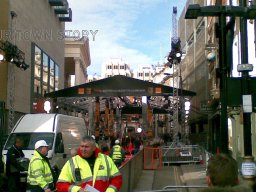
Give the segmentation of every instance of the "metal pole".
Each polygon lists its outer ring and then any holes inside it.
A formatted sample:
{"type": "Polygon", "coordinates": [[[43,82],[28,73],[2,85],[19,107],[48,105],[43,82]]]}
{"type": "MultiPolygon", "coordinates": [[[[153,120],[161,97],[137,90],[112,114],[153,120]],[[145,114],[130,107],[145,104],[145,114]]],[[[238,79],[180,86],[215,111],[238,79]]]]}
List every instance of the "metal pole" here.
{"type": "Polygon", "coordinates": [[[228,137],[227,108],[227,69],[226,56],[225,58],[226,52],[226,29],[225,31],[226,25],[226,17],[224,13],[221,13],[219,17],[220,32],[219,43],[219,54],[221,75],[220,80],[220,92],[221,110],[221,114],[220,119],[221,117],[220,128],[220,139],[218,144],[217,142],[217,148],[219,145],[220,152],[224,153],[228,153],[228,137]]]}
{"type": "MultiPolygon", "coordinates": [[[[247,156],[251,156],[252,154],[252,149],[251,130],[251,113],[243,113],[244,137],[244,155],[247,156]]],[[[243,64],[247,64],[248,62],[248,47],[247,28],[247,19],[242,17],[240,17],[240,28],[241,48],[241,63],[243,64]]],[[[249,85],[248,80],[250,79],[248,71],[244,71],[243,73],[242,71],[242,80],[241,78],[242,84],[242,95],[248,95],[250,91],[249,90],[249,85]]],[[[240,6],[246,7],[246,0],[240,0],[240,6]]]]}

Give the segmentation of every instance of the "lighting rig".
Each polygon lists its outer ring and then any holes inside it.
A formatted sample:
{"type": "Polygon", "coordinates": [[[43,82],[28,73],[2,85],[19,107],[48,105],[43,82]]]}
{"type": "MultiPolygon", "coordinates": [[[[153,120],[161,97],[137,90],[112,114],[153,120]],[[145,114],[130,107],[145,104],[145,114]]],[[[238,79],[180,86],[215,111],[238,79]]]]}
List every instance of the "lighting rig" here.
{"type": "Polygon", "coordinates": [[[25,63],[25,56],[24,52],[23,52],[15,45],[14,45],[8,41],[0,41],[0,61],[4,61],[9,62],[16,65],[19,68],[23,70],[25,70],[29,68],[29,65],[25,63]]]}

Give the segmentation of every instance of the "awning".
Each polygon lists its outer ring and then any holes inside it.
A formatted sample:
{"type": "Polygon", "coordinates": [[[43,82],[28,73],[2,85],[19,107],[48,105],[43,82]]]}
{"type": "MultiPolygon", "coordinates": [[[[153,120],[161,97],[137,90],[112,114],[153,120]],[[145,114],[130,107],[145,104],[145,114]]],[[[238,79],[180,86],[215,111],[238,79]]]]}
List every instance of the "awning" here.
{"type": "MultiPolygon", "coordinates": [[[[52,98],[61,97],[97,97],[95,96],[107,97],[136,96],[173,96],[174,88],[172,87],[141,80],[133,78],[120,75],[116,75],[111,77],[91,82],[60,90],[49,93],[46,93],[44,97],[48,98],[48,97],[52,98]]],[[[197,93],[187,90],[177,89],[178,96],[195,96],[197,93]]]]}

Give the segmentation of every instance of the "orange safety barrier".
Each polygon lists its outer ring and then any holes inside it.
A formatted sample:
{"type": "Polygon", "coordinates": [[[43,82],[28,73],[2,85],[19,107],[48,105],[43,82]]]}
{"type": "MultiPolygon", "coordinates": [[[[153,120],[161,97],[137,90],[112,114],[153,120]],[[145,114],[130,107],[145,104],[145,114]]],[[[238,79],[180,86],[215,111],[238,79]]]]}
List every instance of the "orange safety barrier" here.
{"type": "Polygon", "coordinates": [[[144,163],[143,161],[144,169],[145,170],[156,170],[161,168],[162,166],[162,149],[160,148],[150,148],[146,147],[143,149],[144,163]]]}

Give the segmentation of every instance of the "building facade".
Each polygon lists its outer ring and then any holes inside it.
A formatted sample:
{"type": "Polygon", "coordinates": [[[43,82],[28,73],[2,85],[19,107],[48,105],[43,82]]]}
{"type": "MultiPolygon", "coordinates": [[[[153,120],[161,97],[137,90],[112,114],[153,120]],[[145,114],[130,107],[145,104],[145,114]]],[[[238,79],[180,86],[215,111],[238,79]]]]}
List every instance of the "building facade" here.
{"type": "Polygon", "coordinates": [[[179,65],[180,70],[181,74],[182,84],[182,88],[186,90],[190,90],[196,92],[196,96],[191,99],[190,114],[189,112],[190,141],[195,144],[200,144],[206,146],[207,140],[208,120],[208,116],[207,111],[202,111],[201,108],[202,105],[207,104],[209,98],[208,79],[208,63],[206,57],[205,45],[206,43],[206,31],[207,23],[206,18],[202,17],[195,19],[187,20],[189,19],[184,19],[187,8],[189,4],[198,4],[203,7],[204,3],[204,0],[196,0],[192,2],[188,1],[181,14],[178,25],[179,27],[179,36],[181,40],[181,45],[184,58],[179,65]]]}
{"type": "MultiPolygon", "coordinates": [[[[222,124],[223,118],[221,114],[221,97],[223,90],[221,87],[221,83],[220,70],[222,70],[219,52],[220,48],[217,25],[220,23],[218,17],[199,17],[196,19],[183,19],[189,3],[198,4],[201,6],[216,5],[228,6],[227,5],[239,6],[240,1],[219,1],[209,0],[205,1],[195,0],[193,2],[189,1],[184,9],[179,22],[179,33],[181,38],[182,46],[186,55],[184,59],[181,63],[181,67],[183,83],[183,88],[197,92],[197,96],[192,99],[192,110],[189,118],[189,122],[191,139],[196,143],[195,136],[203,142],[205,142],[205,146],[210,152],[215,153],[219,150],[222,136],[222,124]],[[199,87],[198,82],[202,82],[199,87]]],[[[239,83],[235,86],[227,82],[227,88],[229,93],[227,96],[227,125],[226,130],[228,138],[228,148],[232,153],[235,159],[241,162],[245,154],[245,146],[247,142],[244,137],[245,125],[249,123],[244,122],[243,115],[243,110],[242,103],[235,103],[232,97],[240,97],[242,102],[242,92],[239,92],[239,83]]],[[[228,62],[224,64],[228,66],[227,79],[241,78],[241,73],[237,72],[237,68],[238,64],[242,64],[242,51],[241,32],[240,28],[241,22],[239,16],[234,19],[234,36],[231,43],[228,46],[231,52],[227,53],[228,62]]],[[[255,58],[255,20],[247,20],[247,30],[248,44],[246,48],[248,52],[248,63],[254,64],[255,58]]],[[[252,156],[256,155],[255,130],[255,107],[252,106],[252,111],[250,114],[250,129],[251,141],[252,156]]],[[[255,80],[255,69],[249,73],[250,80],[255,80]]],[[[227,16],[226,22],[229,26],[232,20],[227,16]]],[[[254,94],[251,93],[253,104],[255,100],[254,94]]],[[[251,4],[256,3],[253,0],[251,4]]]]}
{"type": "Polygon", "coordinates": [[[119,58],[112,58],[102,64],[101,75],[102,79],[103,78],[111,77],[117,75],[122,75],[130,77],[132,77],[132,72],[130,68],[130,65],[126,63],[123,59],[119,58]]]}
{"type": "Polygon", "coordinates": [[[88,82],[88,78],[87,69],[90,66],[91,62],[90,55],[89,40],[87,37],[83,37],[79,39],[74,38],[70,37],[66,37],[65,40],[65,65],[64,69],[65,73],[64,75],[65,79],[64,82],[64,86],[65,88],[81,84],[88,82]]]}
{"type": "Polygon", "coordinates": [[[146,81],[153,82],[153,78],[154,72],[152,68],[150,67],[139,67],[139,68],[133,71],[133,76],[134,78],[146,81]]]}
{"type": "Polygon", "coordinates": [[[2,108],[1,115],[4,119],[1,123],[1,129],[6,135],[21,115],[27,113],[34,113],[37,109],[37,101],[44,96],[45,93],[64,88],[64,64],[65,22],[72,21],[72,12],[68,5],[67,0],[43,1],[38,1],[28,0],[24,1],[14,0],[2,0],[0,3],[0,29],[1,33],[0,40],[2,45],[0,51],[5,57],[0,63],[0,73],[1,81],[0,85],[1,91],[0,96],[0,100],[4,107],[2,108]],[[7,59],[7,54],[12,50],[12,54],[22,60],[17,62],[13,58],[7,59]],[[21,64],[26,64],[25,67],[21,67],[21,64]]]}

